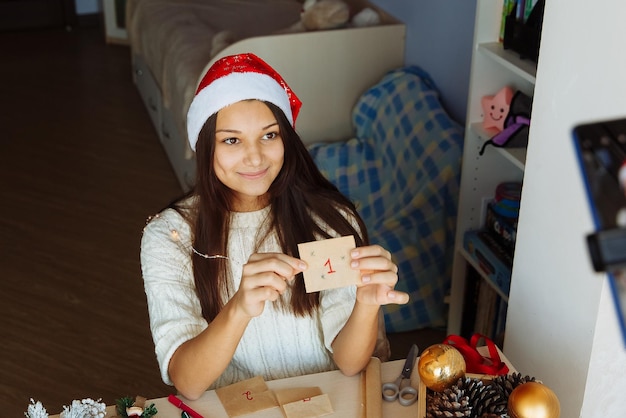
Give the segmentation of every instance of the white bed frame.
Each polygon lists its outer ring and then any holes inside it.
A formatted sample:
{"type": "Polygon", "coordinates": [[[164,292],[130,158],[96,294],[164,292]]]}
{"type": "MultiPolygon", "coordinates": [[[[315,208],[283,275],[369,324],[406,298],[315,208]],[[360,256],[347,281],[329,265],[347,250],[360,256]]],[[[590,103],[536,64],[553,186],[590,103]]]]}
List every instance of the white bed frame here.
{"type": "MultiPolygon", "coordinates": [[[[376,26],[296,33],[269,35],[244,39],[232,44],[206,63],[205,70],[216,60],[224,56],[244,52],[252,52],[260,56],[279,72],[302,101],[303,105],[295,127],[305,143],[309,143],[345,140],[353,136],[351,113],[354,105],[363,92],[376,83],[388,71],[402,66],[404,62],[405,38],[405,25],[382,10],[362,0],[350,0],[352,10],[360,10],[364,7],[370,7],[378,11],[382,18],[382,23],[376,26]]],[[[187,143],[186,132],[178,132],[170,111],[162,105],[161,90],[139,54],[132,50],[133,78],[183,190],[189,190],[195,176],[195,158],[187,143]]]]}

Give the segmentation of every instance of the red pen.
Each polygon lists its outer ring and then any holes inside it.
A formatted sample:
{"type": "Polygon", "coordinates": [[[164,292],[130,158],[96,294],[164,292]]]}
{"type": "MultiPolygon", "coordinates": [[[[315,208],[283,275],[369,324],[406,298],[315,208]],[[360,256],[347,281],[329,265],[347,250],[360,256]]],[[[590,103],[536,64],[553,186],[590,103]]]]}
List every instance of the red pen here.
{"type": "Polygon", "coordinates": [[[169,395],[168,397],[168,401],[175,406],[180,409],[188,413],[191,417],[196,418],[203,418],[203,416],[198,413],[191,408],[187,405],[184,402],[174,395],[169,395]]]}

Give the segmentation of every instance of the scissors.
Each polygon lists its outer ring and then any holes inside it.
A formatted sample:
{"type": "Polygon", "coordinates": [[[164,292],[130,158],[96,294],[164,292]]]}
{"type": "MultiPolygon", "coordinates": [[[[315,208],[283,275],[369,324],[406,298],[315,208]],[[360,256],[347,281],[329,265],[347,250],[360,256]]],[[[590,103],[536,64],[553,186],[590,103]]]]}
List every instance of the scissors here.
{"type": "Polygon", "coordinates": [[[413,368],[418,351],[417,345],[413,344],[406,359],[401,373],[395,381],[382,384],[382,396],[385,401],[391,402],[397,399],[400,404],[404,406],[408,406],[416,402],[418,394],[417,390],[410,385],[410,380],[413,368]],[[402,383],[405,379],[409,379],[409,385],[402,388],[402,383]]]}

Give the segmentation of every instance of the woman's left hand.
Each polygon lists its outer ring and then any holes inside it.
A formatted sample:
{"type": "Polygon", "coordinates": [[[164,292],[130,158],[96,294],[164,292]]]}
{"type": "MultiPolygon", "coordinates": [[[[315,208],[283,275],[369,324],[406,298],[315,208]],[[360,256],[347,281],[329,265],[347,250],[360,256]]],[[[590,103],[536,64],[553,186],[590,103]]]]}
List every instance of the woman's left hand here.
{"type": "Polygon", "coordinates": [[[361,270],[361,284],[357,285],[357,300],[361,303],[372,305],[401,304],[406,304],[409,300],[409,296],[407,293],[395,290],[393,290],[398,280],[398,268],[391,259],[391,253],[378,245],[369,245],[371,246],[360,247],[351,251],[351,268],[361,270]]]}

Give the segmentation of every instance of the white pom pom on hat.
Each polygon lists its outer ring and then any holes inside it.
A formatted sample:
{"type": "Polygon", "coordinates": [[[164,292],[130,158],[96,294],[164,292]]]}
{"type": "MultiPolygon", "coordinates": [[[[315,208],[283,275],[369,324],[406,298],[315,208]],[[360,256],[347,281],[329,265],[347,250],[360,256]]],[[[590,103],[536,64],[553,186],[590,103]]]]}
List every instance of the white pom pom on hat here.
{"type": "Polygon", "coordinates": [[[187,114],[187,133],[190,146],[195,151],[198,136],[207,119],[221,109],[227,106],[243,100],[254,99],[269,102],[280,108],[294,127],[302,103],[284,80],[273,68],[257,56],[251,53],[244,53],[221,58],[210,67],[200,82],[187,114]]]}

